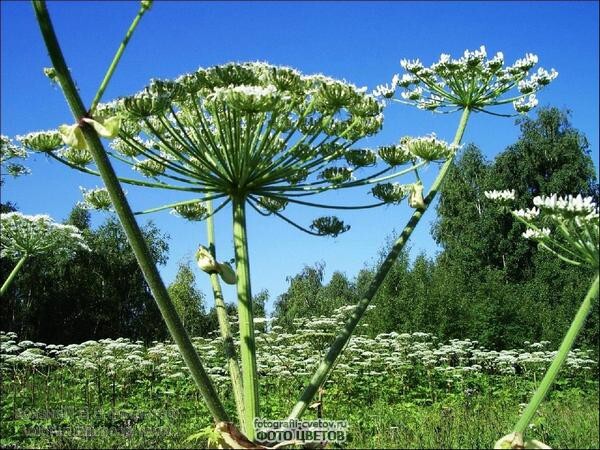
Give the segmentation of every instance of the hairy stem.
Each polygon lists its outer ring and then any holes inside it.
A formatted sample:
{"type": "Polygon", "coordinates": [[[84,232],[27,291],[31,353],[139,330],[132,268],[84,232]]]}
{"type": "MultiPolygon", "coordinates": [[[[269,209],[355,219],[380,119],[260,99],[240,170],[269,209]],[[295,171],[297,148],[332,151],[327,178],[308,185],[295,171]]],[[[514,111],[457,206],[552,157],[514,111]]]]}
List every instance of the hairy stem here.
{"type": "MultiPolygon", "coordinates": [[[[297,402],[294,406],[289,418],[294,419],[300,418],[318,390],[325,382],[337,359],[342,352],[375,294],[381,285],[423,215],[431,204],[440,188],[442,183],[452,164],[454,158],[449,158],[441,169],[424,201],[425,208],[415,210],[409,221],[400,235],[393,245],[389,253],[379,268],[363,298],[357,304],[341,332],[337,336],[297,402]]],[[[452,144],[457,145],[461,142],[469,116],[470,111],[467,107],[463,112],[452,144]]]]}
{"type": "Polygon", "coordinates": [[[89,112],[92,116],[115,70],[126,47],[134,31],[145,12],[150,8],[142,3],[136,16],[131,24],[112,61],[92,102],[89,112]]]}
{"type": "Polygon", "coordinates": [[[599,276],[596,276],[588,291],[573,320],[559,348],[558,352],[533,396],[514,428],[514,432],[520,433],[524,433],[532,418],[554,382],[570,351],[582,327],[595,299],[598,295],[599,287],[599,276]]]}
{"type": "Polygon", "coordinates": [[[21,257],[15,266],[12,270],[7,278],[0,288],[0,297],[2,297],[8,288],[12,283],[17,274],[24,264],[28,258],[28,255],[23,255],[25,256],[21,257]]]}
{"type": "MultiPolygon", "coordinates": [[[[230,329],[230,325],[219,279],[219,277],[215,272],[210,275],[211,284],[215,301],[215,307],[217,315],[221,337],[222,336],[225,355],[228,362],[230,377],[233,388],[233,392],[239,420],[242,431],[246,433],[243,393],[242,376],[237,357],[233,336],[230,329]]],[[[214,227],[213,208],[212,201],[207,201],[207,208],[209,216],[206,220],[207,230],[207,239],[209,250],[213,257],[216,261],[216,253],[214,231],[214,227]]]]}
{"type": "Polygon", "coordinates": [[[256,344],[254,330],[249,264],[248,242],[246,228],[245,198],[235,195],[233,199],[233,229],[236,265],[237,279],[238,311],[240,339],[240,350],[242,366],[246,435],[249,440],[254,440],[254,419],[258,416],[259,408],[258,377],[256,359],[256,344]]]}
{"type": "MultiPolygon", "coordinates": [[[[121,188],[113,168],[97,134],[90,126],[82,125],[86,143],[93,157],[127,237],[142,272],[169,330],[206,402],[210,412],[216,421],[228,421],[228,417],[189,337],[173,304],[152,258],[150,251],[121,188]]],[[[66,99],[77,122],[86,115],[86,110],[69,72],[44,1],[34,0],[33,5],[41,32],[66,99]]]]}

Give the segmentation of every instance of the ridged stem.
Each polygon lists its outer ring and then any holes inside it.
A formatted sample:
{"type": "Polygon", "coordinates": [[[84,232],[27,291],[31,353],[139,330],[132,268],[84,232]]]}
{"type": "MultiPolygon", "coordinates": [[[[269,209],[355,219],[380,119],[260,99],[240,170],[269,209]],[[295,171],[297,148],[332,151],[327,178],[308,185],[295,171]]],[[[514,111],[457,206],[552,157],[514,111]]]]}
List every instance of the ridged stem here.
{"type": "Polygon", "coordinates": [[[254,419],[258,416],[259,408],[258,377],[256,359],[256,344],[254,332],[253,313],[249,264],[248,241],[246,227],[245,198],[235,195],[232,200],[233,208],[233,230],[236,265],[239,327],[240,339],[240,351],[242,366],[243,389],[246,436],[250,441],[254,440],[254,419]]]}
{"type": "Polygon", "coordinates": [[[513,431],[517,433],[524,433],[536,412],[539,406],[549,391],[566,359],[592,307],[594,299],[598,296],[599,284],[599,276],[596,276],[576,314],[563,340],[555,357],[529,403],[522,414],[513,431]]]}
{"type": "Polygon", "coordinates": [[[5,281],[0,288],[0,297],[2,297],[8,288],[12,283],[17,274],[28,258],[28,255],[23,255],[25,256],[21,257],[15,266],[11,271],[9,275],[5,281]]]}
{"type": "MultiPolygon", "coordinates": [[[[243,392],[242,376],[237,357],[237,353],[234,342],[233,336],[231,332],[230,325],[219,279],[219,276],[215,273],[211,273],[210,277],[213,293],[221,337],[223,341],[224,352],[227,359],[232,387],[239,420],[242,432],[246,433],[243,392]]],[[[207,241],[209,250],[216,261],[216,254],[214,228],[213,208],[212,201],[207,201],[207,206],[208,218],[206,219],[207,231],[207,241]]]]}
{"type": "Polygon", "coordinates": [[[149,7],[142,3],[137,14],[129,28],[114,57],[91,104],[90,110],[90,115],[93,115],[95,109],[100,101],[105,90],[109,82],[132,35],[139,22],[144,14],[149,8],[149,7]]]}
{"type": "Polygon", "coordinates": [[[228,421],[228,417],[190,339],[172,302],[153,260],[149,249],[122,190],[110,161],[97,134],[92,128],[81,121],[86,115],[86,110],[72,79],[57,39],[44,0],[34,0],[33,5],[39,26],[45,42],[48,52],[64,94],[75,119],[81,126],[87,146],[93,157],[99,172],[108,191],[112,202],[140,268],[169,330],[206,402],[209,410],[216,421],[228,421]]]}

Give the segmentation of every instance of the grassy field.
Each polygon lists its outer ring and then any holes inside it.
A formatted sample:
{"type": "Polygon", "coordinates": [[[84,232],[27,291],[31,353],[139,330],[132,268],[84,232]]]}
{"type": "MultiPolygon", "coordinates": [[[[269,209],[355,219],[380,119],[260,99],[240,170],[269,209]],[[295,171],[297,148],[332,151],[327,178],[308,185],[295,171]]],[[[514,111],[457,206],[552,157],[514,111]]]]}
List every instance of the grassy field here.
{"type": "MultiPolygon", "coordinates": [[[[411,335],[380,336],[374,339],[359,336],[354,339],[321,395],[321,415],[324,419],[347,420],[349,424],[347,443],[332,447],[367,448],[489,448],[500,437],[510,432],[523,406],[529,399],[552,352],[543,350],[544,344],[530,344],[531,350],[519,349],[503,352],[488,351],[469,341],[438,342],[430,335],[415,333],[411,335]]],[[[2,334],[2,398],[1,445],[5,448],[171,448],[204,447],[207,441],[186,442],[187,438],[211,425],[211,419],[171,344],[156,343],[149,347],[122,339],[93,341],[77,345],[59,346],[17,340],[14,334],[2,334]]],[[[548,400],[542,405],[528,434],[556,448],[596,448],[600,447],[599,434],[597,363],[586,352],[574,353],[548,400]]],[[[302,340],[294,343],[296,336],[271,332],[272,345],[265,347],[268,338],[263,339],[261,416],[270,419],[285,419],[304,384],[313,361],[308,355],[327,338],[320,333],[302,334],[302,340]]],[[[235,411],[226,372],[223,368],[217,342],[209,339],[195,339],[196,344],[209,360],[208,368],[229,411],[235,411]]],[[[318,411],[313,407],[304,417],[315,418],[318,411]]]]}

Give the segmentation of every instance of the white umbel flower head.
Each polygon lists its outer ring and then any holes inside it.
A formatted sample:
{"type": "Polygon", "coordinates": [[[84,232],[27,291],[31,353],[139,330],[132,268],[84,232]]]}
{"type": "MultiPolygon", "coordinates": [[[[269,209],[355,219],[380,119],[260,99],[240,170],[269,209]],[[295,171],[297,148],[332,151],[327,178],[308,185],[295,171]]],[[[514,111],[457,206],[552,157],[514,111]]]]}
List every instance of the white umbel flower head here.
{"type": "MultiPolygon", "coordinates": [[[[421,109],[440,112],[468,108],[473,111],[486,111],[492,106],[503,105],[512,102],[517,112],[526,113],[538,104],[534,94],[559,76],[556,70],[547,71],[541,68],[530,75],[530,71],[537,63],[538,57],[530,53],[518,60],[511,66],[505,66],[504,54],[499,52],[489,59],[485,45],[475,50],[465,50],[461,57],[454,59],[448,54],[441,54],[438,61],[426,68],[420,60],[402,59],[401,64],[406,73],[401,76],[396,75],[392,83],[392,88],[401,87],[400,97],[397,101],[414,105],[421,109]],[[516,96],[508,93],[515,88],[520,89],[516,96]]],[[[385,93],[377,90],[376,94],[390,98],[392,92],[386,89],[385,93]]]]}
{"type": "Polygon", "coordinates": [[[560,196],[556,194],[538,196],[533,199],[534,207],[529,209],[522,209],[511,212],[515,218],[526,225],[528,229],[522,234],[526,238],[540,242],[540,247],[550,251],[565,262],[576,265],[587,265],[597,270],[600,264],[600,256],[598,250],[600,243],[600,218],[597,206],[592,197],[584,197],[580,195],[560,196]]]}
{"type": "Polygon", "coordinates": [[[76,227],[57,223],[48,215],[41,215],[29,216],[18,212],[0,213],[0,220],[2,232],[0,236],[0,256],[14,259],[19,259],[25,256],[37,256],[51,253],[69,256],[79,249],[89,250],[81,233],[76,227]]]}

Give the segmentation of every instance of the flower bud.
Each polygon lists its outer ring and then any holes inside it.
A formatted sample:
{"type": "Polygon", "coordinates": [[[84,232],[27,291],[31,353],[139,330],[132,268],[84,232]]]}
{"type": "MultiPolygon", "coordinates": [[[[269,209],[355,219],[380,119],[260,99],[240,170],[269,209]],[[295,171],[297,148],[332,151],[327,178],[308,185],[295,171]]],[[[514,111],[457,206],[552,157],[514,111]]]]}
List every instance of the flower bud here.
{"type": "Polygon", "coordinates": [[[328,236],[336,237],[340,234],[345,232],[350,229],[350,225],[345,225],[343,221],[334,216],[326,216],[315,219],[311,225],[310,228],[314,230],[319,234],[323,236],[330,235],[328,236]]]}
{"type": "Polygon", "coordinates": [[[362,150],[358,149],[356,150],[350,150],[346,152],[345,157],[347,162],[352,165],[358,167],[365,167],[374,165],[376,162],[376,157],[375,153],[371,150],[367,149],[362,150]]]}
{"type": "Polygon", "coordinates": [[[352,172],[350,168],[344,167],[331,167],[324,170],[320,175],[321,178],[335,184],[339,184],[347,181],[351,178],[352,172]]]}
{"type": "Polygon", "coordinates": [[[153,3],[153,0],[141,0],[141,8],[142,12],[145,12],[150,9],[153,3]]]}
{"type": "Polygon", "coordinates": [[[452,156],[456,152],[457,147],[437,138],[433,133],[432,135],[415,138],[408,138],[404,139],[403,145],[409,153],[426,161],[430,161],[446,159],[452,156]]]}
{"type": "Polygon", "coordinates": [[[86,190],[86,189],[80,187],[84,200],[83,204],[86,209],[92,209],[108,211],[112,209],[112,202],[108,190],[105,188],[99,188],[86,190]]]}
{"type": "Polygon", "coordinates": [[[232,285],[236,284],[237,278],[236,274],[234,270],[229,263],[225,262],[226,263],[217,263],[219,270],[219,274],[224,283],[232,285]]]}
{"type": "Polygon", "coordinates": [[[41,131],[37,132],[33,132],[23,136],[17,136],[17,140],[25,147],[35,151],[44,152],[51,152],[63,146],[63,141],[62,136],[59,132],[53,131],[41,131]]]}
{"type": "Polygon", "coordinates": [[[402,185],[398,183],[380,183],[372,188],[371,193],[377,198],[387,203],[398,203],[402,201],[412,189],[410,185],[408,186],[402,185]]]}
{"type": "Polygon", "coordinates": [[[402,145],[394,145],[390,146],[386,146],[379,148],[378,153],[381,158],[388,164],[393,167],[405,164],[413,159],[413,155],[408,152],[402,145]]]}
{"type": "Polygon", "coordinates": [[[268,213],[279,212],[284,210],[288,203],[287,200],[277,198],[261,196],[258,201],[258,205],[268,213]]]}
{"type": "Polygon", "coordinates": [[[208,215],[208,211],[205,205],[200,201],[197,202],[179,205],[173,208],[172,213],[173,213],[190,221],[200,221],[205,219],[208,215]]]}
{"type": "Polygon", "coordinates": [[[199,246],[195,256],[197,263],[198,267],[203,271],[210,274],[215,273],[220,273],[220,266],[207,248],[203,246],[199,246]]]}
{"type": "Polygon", "coordinates": [[[425,209],[426,206],[424,201],[423,194],[423,187],[422,183],[418,182],[412,184],[408,202],[412,208],[421,209],[425,209]]]}
{"type": "Polygon", "coordinates": [[[150,177],[155,177],[164,173],[166,169],[163,163],[149,159],[140,161],[133,165],[134,169],[141,173],[145,176],[150,177]]]}
{"type": "Polygon", "coordinates": [[[87,149],[80,149],[73,147],[69,147],[62,151],[61,157],[63,157],[73,164],[77,166],[86,166],[92,162],[93,158],[91,154],[87,149]]]}

